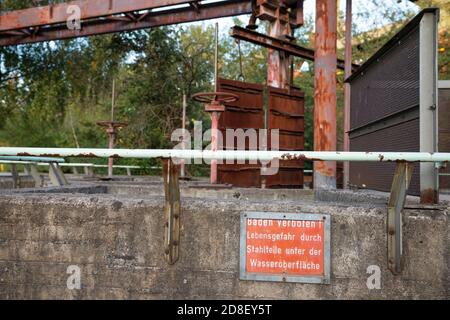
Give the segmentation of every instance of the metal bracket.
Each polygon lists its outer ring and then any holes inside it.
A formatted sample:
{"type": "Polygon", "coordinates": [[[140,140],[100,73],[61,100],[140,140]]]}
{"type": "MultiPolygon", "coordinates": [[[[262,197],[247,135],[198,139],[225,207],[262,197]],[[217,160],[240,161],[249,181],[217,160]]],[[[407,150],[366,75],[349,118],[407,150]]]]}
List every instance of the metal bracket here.
{"type": "Polygon", "coordinates": [[[445,169],[447,167],[447,163],[445,162],[436,162],[435,164],[435,168],[439,170],[441,169],[445,169]]]}
{"type": "Polygon", "coordinates": [[[91,167],[85,166],[84,169],[84,175],[88,177],[94,177],[94,169],[91,167]]]}
{"type": "Polygon", "coordinates": [[[39,173],[38,169],[36,164],[27,164],[24,166],[26,174],[30,175],[33,179],[35,183],[35,187],[38,188],[43,186],[44,181],[39,173]]]}
{"type": "Polygon", "coordinates": [[[53,186],[59,187],[64,186],[69,184],[64,175],[58,163],[54,162],[50,162],[49,165],[49,174],[50,180],[53,186]]]}
{"type": "Polygon", "coordinates": [[[413,163],[407,162],[397,162],[396,170],[392,185],[388,206],[387,231],[388,267],[393,274],[400,274],[402,270],[403,264],[402,257],[403,253],[402,238],[402,213],[406,199],[407,192],[411,179],[413,168],[413,163]]]}
{"type": "Polygon", "coordinates": [[[172,265],[175,264],[179,257],[180,231],[180,192],[179,183],[178,166],[174,164],[173,159],[163,159],[163,173],[165,196],[164,219],[164,252],[167,262],[172,265]]]}
{"type": "Polygon", "coordinates": [[[13,189],[21,188],[20,187],[20,177],[17,169],[17,165],[15,164],[11,164],[11,170],[13,185],[13,189]]]}

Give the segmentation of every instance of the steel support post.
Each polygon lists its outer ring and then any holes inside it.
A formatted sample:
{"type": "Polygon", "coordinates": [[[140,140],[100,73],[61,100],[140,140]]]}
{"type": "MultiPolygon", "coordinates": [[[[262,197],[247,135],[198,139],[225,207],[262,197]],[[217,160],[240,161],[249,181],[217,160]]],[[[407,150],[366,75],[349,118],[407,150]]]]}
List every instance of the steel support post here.
{"type": "MultiPolygon", "coordinates": [[[[218,150],[218,127],[220,116],[220,112],[215,111],[210,113],[212,123],[211,128],[211,150],[214,152],[218,150]]],[[[214,160],[211,160],[211,166],[210,183],[213,184],[217,184],[217,173],[218,163],[216,159],[212,159],[214,160]]]]}
{"type": "MultiPolygon", "coordinates": [[[[127,126],[129,124],[125,122],[114,121],[113,120],[109,121],[100,121],[96,124],[102,127],[106,127],[106,129],[108,136],[109,141],[108,144],[109,149],[113,149],[115,148],[116,140],[118,132],[118,128],[122,128],[127,126]]],[[[108,158],[108,177],[112,178],[113,174],[114,162],[114,158],[113,156],[108,158]]],[[[113,98],[112,117],[114,117],[114,88],[113,89],[113,98]]],[[[113,87],[114,87],[114,83],[113,82],[113,87]]]]}
{"type": "MultiPolygon", "coordinates": [[[[219,121],[221,113],[225,111],[225,105],[206,105],[205,110],[207,112],[210,114],[211,122],[211,152],[217,152],[219,145],[219,121]]],[[[217,159],[212,159],[210,163],[210,184],[217,184],[218,176],[218,163],[217,159]]]]}
{"type": "MultiPolygon", "coordinates": [[[[438,152],[438,92],[437,33],[438,15],[434,13],[425,13],[420,23],[420,122],[420,152],[438,152]]],[[[421,204],[433,204],[439,202],[439,189],[438,170],[433,163],[420,163],[420,182],[421,204]]]]}
{"type": "Polygon", "coordinates": [[[36,164],[28,164],[24,165],[26,171],[28,175],[30,175],[33,179],[35,183],[35,187],[38,188],[38,187],[42,187],[44,182],[39,172],[36,164]]]}
{"type": "Polygon", "coordinates": [[[402,270],[402,256],[403,252],[402,239],[402,214],[407,192],[411,179],[413,168],[413,163],[405,162],[398,162],[392,185],[388,206],[387,229],[388,268],[390,269],[393,274],[399,274],[402,270]]]}
{"type": "Polygon", "coordinates": [[[53,186],[59,187],[64,186],[69,184],[64,175],[58,163],[54,162],[50,162],[49,165],[49,177],[51,182],[53,186]]]}
{"type": "MultiPolygon", "coordinates": [[[[345,78],[347,78],[351,75],[352,71],[352,0],[346,0],[346,7],[345,30],[345,78]]],[[[350,118],[351,90],[349,83],[344,83],[344,130],[343,151],[350,151],[349,133],[350,129],[350,118]]],[[[343,162],[343,185],[344,189],[348,188],[349,184],[349,162],[343,162]]]]}
{"type": "MultiPolygon", "coordinates": [[[[116,130],[115,129],[112,125],[109,129],[108,127],[109,143],[109,149],[114,149],[115,145],[116,130]]],[[[113,157],[110,157],[108,160],[108,177],[112,177],[113,175],[113,169],[114,161],[113,157]]]]}
{"type": "Polygon", "coordinates": [[[13,186],[13,189],[20,188],[20,179],[16,164],[11,164],[11,170],[13,186]]]}
{"type": "Polygon", "coordinates": [[[180,233],[180,216],[181,212],[180,199],[180,192],[179,183],[178,168],[172,160],[173,159],[163,159],[163,176],[165,195],[164,220],[164,252],[166,260],[170,265],[175,264],[179,257],[180,233]]]}
{"type": "MultiPolygon", "coordinates": [[[[185,133],[186,127],[185,129],[186,123],[186,113],[187,101],[187,97],[184,93],[183,95],[182,108],[182,122],[183,138],[182,149],[185,150],[186,148],[185,133]]],[[[181,159],[180,168],[180,176],[184,178],[186,174],[185,169],[185,160],[183,159],[181,159]]]]}
{"type": "MultiPolygon", "coordinates": [[[[314,106],[314,151],[329,151],[336,150],[336,66],[337,56],[336,52],[337,10],[337,5],[335,0],[316,0],[316,23],[315,46],[315,83],[314,106]]],[[[336,188],[336,162],[332,161],[316,161],[314,164],[314,188],[318,190],[323,189],[332,189],[336,188]]]]}
{"type": "Polygon", "coordinates": [[[84,172],[85,176],[92,177],[94,176],[94,171],[93,167],[91,167],[85,166],[84,168],[84,172]]]}
{"type": "MultiPolygon", "coordinates": [[[[268,70],[267,81],[268,85],[277,88],[287,88],[290,84],[290,77],[289,73],[290,61],[289,56],[287,53],[269,48],[268,51],[268,70]]],[[[279,38],[283,37],[286,31],[286,26],[282,24],[279,18],[280,12],[280,6],[277,9],[277,14],[278,18],[274,19],[269,26],[269,36],[275,38],[279,38]]]]}

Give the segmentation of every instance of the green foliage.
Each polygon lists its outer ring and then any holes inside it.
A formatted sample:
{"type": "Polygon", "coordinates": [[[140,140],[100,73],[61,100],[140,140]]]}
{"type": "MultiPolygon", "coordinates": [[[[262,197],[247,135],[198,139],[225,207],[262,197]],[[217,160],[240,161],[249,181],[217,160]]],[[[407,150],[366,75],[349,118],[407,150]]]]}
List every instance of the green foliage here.
{"type": "MultiPolygon", "coordinates": [[[[109,120],[111,116],[111,102],[112,80],[116,79],[116,120],[126,121],[130,124],[119,133],[118,147],[127,148],[171,148],[175,143],[170,141],[172,130],[181,127],[181,106],[183,94],[188,96],[187,128],[193,130],[193,121],[204,121],[204,130],[209,127],[209,118],[203,111],[203,106],[189,100],[193,93],[213,90],[214,56],[214,27],[191,24],[183,26],[166,27],[87,38],[0,48],[0,144],[14,146],[107,147],[107,134],[95,124],[101,120],[109,120]]],[[[247,82],[265,84],[267,71],[267,50],[245,42],[240,43],[241,50],[233,38],[222,36],[220,42],[219,76],[237,80],[241,74],[247,82]]],[[[412,14],[392,7],[383,7],[381,0],[371,0],[372,6],[376,6],[385,26],[380,30],[376,20],[368,32],[362,32],[354,25],[354,60],[361,63],[369,57],[395,33],[412,14]]],[[[305,91],[305,150],[313,150],[314,76],[314,64],[308,61],[309,69],[300,70],[305,60],[295,58],[294,63],[294,85],[305,91]]],[[[297,30],[295,34],[299,45],[314,48],[314,20],[306,16],[305,26],[297,30]]],[[[338,71],[338,147],[342,146],[343,73],[338,71]]],[[[440,72],[448,79],[450,59],[448,47],[448,33],[442,33],[440,42],[446,48],[440,56],[440,72]]],[[[2,0],[1,10],[24,8],[34,5],[33,1],[2,0]]],[[[358,19],[368,21],[373,13],[368,6],[358,10],[358,19]]],[[[344,35],[343,19],[339,19],[338,38],[342,44],[344,35]]],[[[148,163],[138,160],[120,160],[116,163],[141,164],[148,163]]],[[[204,174],[204,167],[193,168],[194,174],[204,174]]],[[[262,22],[258,32],[267,32],[268,25],[262,22]]],[[[234,19],[235,24],[242,25],[241,19],[234,19]]],[[[343,59],[343,47],[337,53],[343,59]]],[[[159,165],[159,161],[152,161],[151,165],[159,165]]],[[[41,1],[42,6],[49,1],[41,1]]]]}

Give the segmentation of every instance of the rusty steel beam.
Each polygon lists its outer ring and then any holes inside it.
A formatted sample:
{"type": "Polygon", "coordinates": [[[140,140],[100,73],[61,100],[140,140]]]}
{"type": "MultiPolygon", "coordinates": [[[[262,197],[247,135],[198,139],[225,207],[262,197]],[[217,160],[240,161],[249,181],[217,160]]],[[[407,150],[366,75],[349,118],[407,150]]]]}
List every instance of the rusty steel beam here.
{"type": "Polygon", "coordinates": [[[0,31],[17,30],[33,27],[50,25],[55,24],[66,23],[72,13],[72,9],[76,7],[80,9],[80,19],[84,20],[108,16],[111,15],[147,10],[168,6],[187,4],[193,0],[135,0],[131,1],[123,0],[79,0],[51,5],[43,6],[11,11],[0,14],[0,31]]]}
{"type": "Polygon", "coordinates": [[[4,33],[0,32],[0,46],[16,45],[28,43],[33,43],[53,40],[66,39],[126,31],[130,31],[154,27],[191,22],[211,19],[249,14],[252,12],[252,7],[251,0],[232,0],[215,3],[205,4],[201,6],[199,10],[189,6],[183,8],[154,12],[146,12],[137,17],[136,21],[119,19],[105,18],[81,22],[81,30],[69,30],[65,24],[52,26],[41,27],[39,31],[35,34],[12,34],[8,31],[4,33]]]}
{"type": "MultiPolygon", "coordinates": [[[[327,151],[336,150],[336,105],[337,101],[336,90],[336,72],[337,50],[337,4],[335,0],[316,0],[315,63],[314,125],[314,151],[327,151]]],[[[314,163],[314,189],[336,189],[336,162],[332,161],[318,161],[314,163]]]]}
{"type": "MultiPolygon", "coordinates": [[[[232,27],[230,35],[234,38],[245,41],[275,50],[284,52],[290,55],[305,59],[307,60],[314,61],[314,54],[315,54],[313,49],[303,47],[289,41],[273,37],[251,30],[237,26],[232,27]]],[[[337,63],[336,65],[338,69],[345,70],[345,61],[341,59],[337,59],[337,63]]],[[[355,70],[360,66],[356,64],[352,64],[352,69],[355,70]]]]}
{"type": "MultiPolygon", "coordinates": [[[[345,32],[345,78],[351,77],[350,76],[352,72],[352,64],[351,66],[352,57],[352,0],[346,0],[345,32]]],[[[351,94],[351,90],[350,83],[346,82],[348,83],[344,83],[344,130],[343,151],[350,151],[350,142],[349,138],[350,124],[350,116],[351,94]]],[[[349,162],[344,162],[343,167],[343,188],[347,189],[349,185],[349,175],[350,177],[349,168],[349,162]]]]}
{"type": "MultiPolygon", "coordinates": [[[[290,57],[286,52],[273,49],[269,47],[268,52],[267,79],[268,85],[277,88],[289,88],[291,84],[289,76],[290,72],[290,57]]],[[[269,31],[270,37],[274,38],[278,38],[284,36],[288,32],[287,28],[288,24],[286,23],[282,23],[281,10],[278,6],[275,10],[275,16],[272,20],[268,17],[257,16],[261,19],[269,20],[269,31]]]]}

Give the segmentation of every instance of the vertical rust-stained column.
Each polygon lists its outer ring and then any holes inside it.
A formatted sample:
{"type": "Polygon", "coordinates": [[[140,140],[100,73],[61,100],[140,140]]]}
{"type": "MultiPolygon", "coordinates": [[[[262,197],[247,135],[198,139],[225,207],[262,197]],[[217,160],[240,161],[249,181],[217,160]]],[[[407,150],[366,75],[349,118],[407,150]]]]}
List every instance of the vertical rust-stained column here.
{"type": "MultiPolygon", "coordinates": [[[[122,128],[127,126],[128,125],[126,122],[110,121],[100,121],[96,124],[102,127],[106,127],[108,129],[106,129],[109,139],[109,144],[108,142],[109,149],[114,149],[116,144],[116,140],[118,131],[117,132],[118,128],[122,128]]],[[[108,158],[108,177],[112,177],[113,175],[113,157],[108,158]]]]}
{"type": "MultiPolygon", "coordinates": [[[[229,93],[221,92],[216,92],[212,93],[198,93],[193,95],[192,98],[194,101],[201,102],[205,103],[205,112],[209,113],[211,118],[211,151],[218,151],[219,143],[222,144],[222,141],[219,141],[219,120],[221,115],[225,110],[225,103],[231,103],[236,101],[240,98],[237,95],[229,93]]],[[[211,168],[210,179],[211,184],[217,184],[217,167],[218,161],[212,158],[210,168],[211,168]]]]}
{"type": "MultiPolygon", "coordinates": [[[[211,151],[215,151],[214,152],[218,150],[219,140],[218,133],[219,135],[219,122],[220,116],[222,112],[220,111],[212,111],[214,112],[210,112],[211,122],[211,151]]],[[[215,158],[211,160],[210,182],[212,184],[217,184],[217,176],[218,162],[215,158]]]]}
{"type": "MultiPolygon", "coordinates": [[[[352,0],[346,0],[346,7],[345,30],[345,78],[347,78],[351,75],[352,71],[352,0]]],[[[345,83],[344,86],[344,145],[344,151],[350,151],[349,135],[348,133],[350,130],[350,117],[351,89],[349,83],[345,83]]],[[[344,189],[348,188],[349,182],[349,162],[344,162],[343,173],[343,185],[344,189]]]]}
{"type": "MultiPolygon", "coordinates": [[[[186,148],[185,130],[186,130],[185,126],[186,122],[186,111],[187,101],[186,96],[187,95],[183,94],[182,111],[182,124],[183,136],[183,140],[182,149],[185,150],[186,148]]],[[[185,177],[185,160],[183,159],[181,159],[180,168],[180,175],[181,177],[185,177]]]]}
{"type": "MultiPolygon", "coordinates": [[[[107,131],[109,138],[109,149],[114,149],[115,147],[116,132],[115,128],[111,125],[107,130],[107,131]]],[[[110,157],[108,160],[108,177],[112,177],[113,175],[113,169],[114,161],[113,157],[110,157]]]]}
{"type": "MultiPolygon", "coordinates": [[[[277,88],[286,88],[289,84],[289,72],[290,60],[288,56],[284,53],[277,50],[268,49],[268,72],[267,79],[268,85],[277,88]]],[[[286,26],[282,24],[279,18],[277,18],[270,22],[269,30],[269,34],[271,37],[280,38],[285,34],[285,30],[286,26]]],[[[277,10],[277,15],[280,16],[280,7],[277,10]]]]}
{"type": "MultiPolygon", "coordinates": [[[[314,107],[314,151],[336,151],[336,62],[337,58],[336,49],[337,13],[337,5],[335,0],[316,0],[316,24],[315,47],[315,84],[314,107]]],[[[336,162],[328,161],[316,161],[314,164],[314,185],[315,189],[331,189],[336,188],[336,162]]]]}

